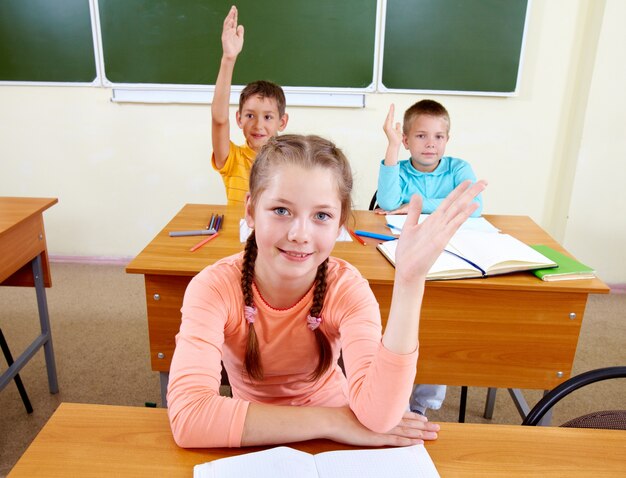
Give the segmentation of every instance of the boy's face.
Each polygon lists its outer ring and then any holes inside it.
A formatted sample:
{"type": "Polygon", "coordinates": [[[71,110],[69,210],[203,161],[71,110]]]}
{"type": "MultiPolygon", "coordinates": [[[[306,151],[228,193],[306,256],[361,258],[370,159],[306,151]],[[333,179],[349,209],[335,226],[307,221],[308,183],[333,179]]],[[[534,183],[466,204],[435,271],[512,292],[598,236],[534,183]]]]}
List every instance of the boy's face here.
{"type": "Polygon", "coordinates": [[[403,134],[403,143],[406,149],[410,151],[412,165],[418,170],[422,172],[431,172],[435,170],[445,152],[445,148],[449,138],[448,133],[449,125],[444,117],[426,115],[422,114],[414,117],[407,134],[403,134]]]}
{"type": "Polygon", "coordinates": [[[236,115],[237,124],[242,130],[248,144],[254,151],[258,152],[262,146],[266,144],[268,140],[279,132],[283,131],[287,124],[288,118],[287,113],[280,117],[276,100],[273,98],[263,98],[258,95],[254,95],[244,102],[240,113],[239,110],[236,115]]]}

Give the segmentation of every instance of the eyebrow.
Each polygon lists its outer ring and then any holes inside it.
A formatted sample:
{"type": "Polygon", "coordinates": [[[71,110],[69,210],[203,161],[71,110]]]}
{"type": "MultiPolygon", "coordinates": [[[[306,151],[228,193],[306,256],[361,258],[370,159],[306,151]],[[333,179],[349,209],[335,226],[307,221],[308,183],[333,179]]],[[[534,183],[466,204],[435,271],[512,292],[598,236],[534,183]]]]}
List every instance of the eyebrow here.
{"type": "MultiPolygon", "coordinates": [[[[294,203],[286,199],[278,197],[279,198],[271,198],[270,197],[271,201],[289,206],[293,206],[295,204],[294,203]]],[[[341,209],[329,204],[318,204],[313,206],[314,209],[333,209],[331,210],[341,209]]]]}

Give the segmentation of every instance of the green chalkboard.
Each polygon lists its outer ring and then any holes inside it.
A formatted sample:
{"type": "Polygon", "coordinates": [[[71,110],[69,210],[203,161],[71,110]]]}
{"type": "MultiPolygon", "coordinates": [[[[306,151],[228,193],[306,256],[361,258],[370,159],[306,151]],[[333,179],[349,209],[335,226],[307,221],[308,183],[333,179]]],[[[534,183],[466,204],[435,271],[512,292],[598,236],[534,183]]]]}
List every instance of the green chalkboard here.
{"type": "MultiPolygon", "coordinates": [[[[245,43],[236,65],[233,83],[241,85],[259,79],[270,80],[287,87],[367,88],[373,85],[376,35],[376,0],[241,0],[236,2],[239,12],[239,23],[245,26],[245,43]]],[[[221,34],[223,21],[233,0],[98,0],[103,52],[105,84],[142,84],[213,85],[217,76],[221,55],[221,34]]]]}
{"type": "Polygon", "coordinates": [[[382,77],[381,83],[384,89],[415,90],[439,90],[469,92],[513,93],[516,89],[521,53],[528,0],[392,0],[387,2],[385,20],[382,77]]]}
{"type": "Polygon", "coordinates": [[[97,74],[89,4],[89,0],[0,0],[0,81],[10,81],[91,83],[97,78],[97,74]]]}

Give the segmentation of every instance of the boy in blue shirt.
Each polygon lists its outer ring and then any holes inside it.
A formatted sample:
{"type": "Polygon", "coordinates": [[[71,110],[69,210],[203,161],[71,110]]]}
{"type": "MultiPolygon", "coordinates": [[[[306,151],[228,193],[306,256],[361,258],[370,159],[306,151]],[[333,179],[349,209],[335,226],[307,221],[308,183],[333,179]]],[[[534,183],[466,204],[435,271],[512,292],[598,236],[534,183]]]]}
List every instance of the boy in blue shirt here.
{"type": "MultiPolygon", "coordinates": [[[[447,110],[438,102],[431,100],[421,100],[405,111],[402,128],[399,123],[394,123],[394,104],[391,105],[383,127],[388,140],[388,145],[385,157],[380,166],[377,195],[377,201],[380,208],[377,212],[384,214],[407,214],[408,204],[412,195],[419,194],[423,200],[422,213],[432,213],[446,196],[459,184],[468,179],[476,182],[476,177],[468,162],[444,155],[449,136],[450,120],[447,110]],[[408,160],[398,161],[399,151],[401,143],[412,154],[408,160]]],[[[409,407],[411,411],[424,414],[428,408],[439,409],[444,401],[446,393],[446,385],[417,384],[414,388],[409,401],[409,407]]],[[[471,216],[478,217],[482,213],[482,198],[480,194],[475,200],[480,205],[471,216]]]]}
{"type": "MultiPolygon", "coordinates": [[[[423,214],[432,213],[445,197],[459,184],[465,180],[470,179],[475,182],[476,177],[469,163],[460,159],[444,155],[449,136],[450,120],[447,110],[438,102],[431,100],[423,100],[414,104],[405,112],[402,130],[399,123],[394,123],[394,104],[391,105],[384,124],[384,130],[389,142],[385,156],[380,166],[377,196],[377,202],[384,213],[400,214],[404,213],[412,195],[418,193],[423,199],[423,214]],[[411,157],[406,160],[398,161],[400,144],[410,151],[411,157]]],[[[478,217],[482,213],[482,198],[479,194],[476,200],[480,206],[471,216],[478,217]]]]}

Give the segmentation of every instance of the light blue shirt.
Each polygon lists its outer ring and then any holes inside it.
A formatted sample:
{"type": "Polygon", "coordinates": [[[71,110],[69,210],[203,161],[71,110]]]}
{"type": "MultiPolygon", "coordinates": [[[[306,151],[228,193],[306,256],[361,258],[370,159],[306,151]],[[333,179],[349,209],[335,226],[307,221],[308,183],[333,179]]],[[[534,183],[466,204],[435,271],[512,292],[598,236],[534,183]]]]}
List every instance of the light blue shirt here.
{"type": "MultiPolygon", "coordinates": [[[[476,183],[476,177],[469,163],[459,158],[444,156],[435,170],[427,173],[421,172],[414,168],[410,160],[401,160],[394,166],[385,166],[383,160],[381,163],[378,182],[377,202],[382,209],[389,211],[399,208],[403,204],[408,203],[412,195],[419,194],[423,200],[422,213],[428,214],[432,213],[452,190],[461,183],[468,179],[476,183]]],[[[477,218],[482,212],[482,194],[475,199],[479,206],[472,216],[477,218]]]]}

